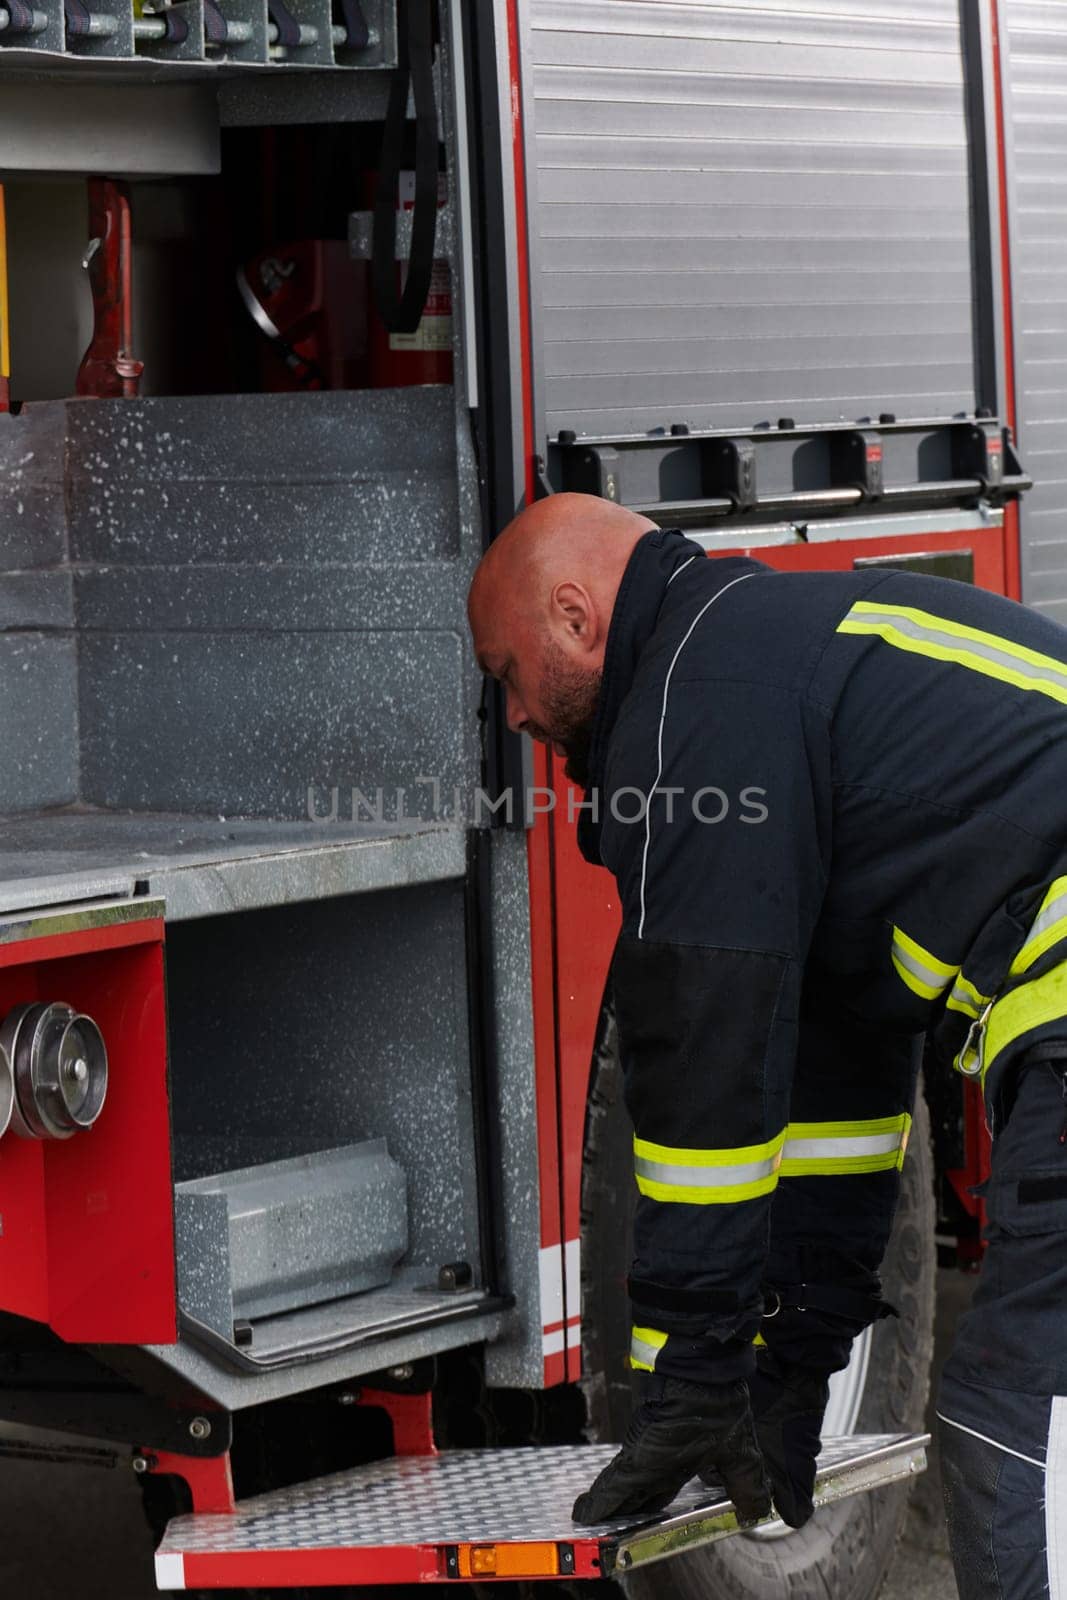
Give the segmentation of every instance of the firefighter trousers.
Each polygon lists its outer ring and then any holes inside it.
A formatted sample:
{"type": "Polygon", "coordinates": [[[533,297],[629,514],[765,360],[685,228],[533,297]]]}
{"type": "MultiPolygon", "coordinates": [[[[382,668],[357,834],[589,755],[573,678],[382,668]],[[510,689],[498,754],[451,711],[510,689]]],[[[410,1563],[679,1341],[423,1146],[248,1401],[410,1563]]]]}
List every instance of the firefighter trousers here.
{"type": "Polygon", "coordinates": [[[839,1010],[807,1001],[802,1015],[790,1104],[788,1137],[772,1206],[767,1284],[771,1315],[764,1318],[760,1336],[780,1359],[829,1372],[847,1365],[853,1336],[881,1315],[879,1272],[895,1213],[921,1055],[921,1037],[867,1028],[839,1010]],[[782,1291],[782,1309],[773,1311],[777,1292],[782,1291]]]}
{"type": "Polygon", "coordinates": [[[937,1408],[946,1511],[959,1593],[973,1600],[1067,1600],[1067,1046],[1061,1043],[1028,1052],[1009,1076],[995,1108],[991,1175],[986,1189],[987,1249],[970,1312],[963,1318],[941,1380],[937,1408]]]}
{"type": "MultiPolygon", "coordinates": [[[[1067,1042],[1051,1039],[999,1064],[989,1118],[994,1131],[991,1174],[987,1187],[988,1247],[971,1310],[962,1322],[936,1398],[947,1516],[959,1593],[970,1600],[1067,1600],[1067,1042]]],[[[852,1020],[823,1010],[803,1021],[790,1109],[790,1148],[808,1156],[785,1163],[772,1206],[768,1283],[843,1284],[859,1295],[877,1294],[879,1266],[889,1238],[898,1195],[900,1162],[880,1152],[893,1143],[887,1134],[911,1109],[921,1049],[916,1039],[867,1030],[852,1020]]],[[[785,1307],[761,1325],[765,1343],[783,1358],[830,1369],[844,1365],[854,1332],[847,1315],[821,1315],[809,1293],[805,1310],[785,1307]]]]}

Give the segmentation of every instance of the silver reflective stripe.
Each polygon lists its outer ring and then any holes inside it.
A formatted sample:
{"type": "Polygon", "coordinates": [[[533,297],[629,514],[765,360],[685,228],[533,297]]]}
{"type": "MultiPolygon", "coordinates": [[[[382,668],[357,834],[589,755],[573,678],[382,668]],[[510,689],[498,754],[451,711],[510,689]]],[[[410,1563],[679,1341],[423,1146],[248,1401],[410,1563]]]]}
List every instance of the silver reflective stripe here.
{"type": "Polygon", "coordinates": [[[1012,1448],[938,1411],[935,1414],[940,1421],[989,1445],[1005,1454],[1012,1456],[1034,1466],[1042,1471],[1046,1471],[1046,1463],[1012,1448]]]}
{"type": "Polygon", "coordinates": [[[906,1136],[901,1128],[892,1132],[862,1136],[787,1139],[783,1152],[783,1160],[816,1160],[861,1157],[893,1153],[900,1150],[906,1136]]]}
{"type": "Polygon", "coordinates": [[[895,612],[863,611],[851,611],[845,620],[854,624],[890,627],[900,634],[921,643],[932,643],[951,651],[956,655],[966,652],[1002,668],[1006,668],[1030,680],[1036,686],[1042,683],[1053,683],[1067,693],[1067,666],[1037,665],[1007,649],[1000,649],[988,643],[918,622],[895,612]]]}
{"type": "Polygon", "coordinates": [[[1067,916],[1067,888],[1043,906],[1030,928],[1026,941],[1015,960],[1014,966],[1021,962],[1034,942],[1067,916]]]}
{"type": "Polygon", "coordinates": [[[1029,932],[1027,944],[1047,930],[1062,917],[1067,913],[1067,888],[1044,907],[1034,921],[1029,932]]]}
{"type": "Polygon", "coordinates": [[[630,1357],[632,1362],[654,1369],[656,1359],[662,1345],[657,1346],[640,1339],[635,1332],[631,1339],[630,1357]]]}
{"type": "Polygon", "coordinates": [[[892,948],[893,956],[900,965],[904,967],[922,983],[939,992],[945,988],[952,979],[952,974],[945,975],[927,966],[901,944],[898,938],[894,938],[892,948]]]}
{"type": "Polygon", "coordinates": [[[635,1156],[635,1172],[637,1177],[668,1186],[686,1188],[725,1188],[757,1182],[774,1175],[780,1164],[780,1151],[766,1158],[755,1162],[729,1166],[695,1166],[668,1164],[651,1160],[639,1155],[635,1156]]]}
{"type": "Polygon", "coordinates": [[[989,1001],[990,997],[981,995],[966,979],[960,977],[954,985],[949,998],[949,1005],[964,1012],[968,1016],[976,1019],[981,1010],[989,1001]]]}

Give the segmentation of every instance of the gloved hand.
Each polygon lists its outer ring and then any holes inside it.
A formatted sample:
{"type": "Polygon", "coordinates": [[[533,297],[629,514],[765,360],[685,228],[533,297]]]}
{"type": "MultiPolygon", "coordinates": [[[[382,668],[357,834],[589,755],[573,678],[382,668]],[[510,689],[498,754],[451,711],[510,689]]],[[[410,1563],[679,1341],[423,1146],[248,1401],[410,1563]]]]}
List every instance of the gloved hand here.
{"type": "Polygon", "coordinates": [[[623,1516],[653,1514],[670,1503],[687,1481],[706,1472],[723,1486],[733,1501],[740,1525],[750,1526],[771,1510],[770,1492],[754,1431],[746,1384],[743,1380],[711,1386],[650,1374],[644,1379],[642,1401],[633,1415],[622,1449],[575,1504],[572,1519],[581,1524],[599,1523],[623,1516]]]}
{"type": "Polygon", "coordinates": [[[828,1377],[821,1371],[780,1362],[767,1348],[757,1352],[757,1370],[748,1381],[757,1438],[771,1481],[775,1506],[782,1519],[793,1528],[803,1527],[813,1513],[813,1490],[823,1417],[828,1397],[828,1377]]]}

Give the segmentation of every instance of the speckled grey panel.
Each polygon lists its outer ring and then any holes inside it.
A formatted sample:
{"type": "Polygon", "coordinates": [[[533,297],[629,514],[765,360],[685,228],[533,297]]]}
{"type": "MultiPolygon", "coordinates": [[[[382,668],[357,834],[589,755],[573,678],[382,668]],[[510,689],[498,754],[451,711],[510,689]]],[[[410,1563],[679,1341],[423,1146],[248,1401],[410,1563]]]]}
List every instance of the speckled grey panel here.
{"type": "MultiPolygon", "coordinates": [[[[388,791],[385,817],[396,813],[395,790],[432,775],[446,792],[477,783],[477,674],[465,642],[465,582],[480,545],[473,507],[458,494],[456,414],[450,388],[427,386],[331,394],[229,396],[38,404],[0,422],[0,634],[54,629],[53,656],[78,663],[77,681],[48,681],[44,750],[65,781],[30,764],[10,769],[0,808],[19,812],[75,798],[91,806],[296,821],[306,818],[308,787],[388,791]]],[[[24,722],[37,703],[32,693],[22,709],[24,722]]]]}
{"type": "Polygon", "coordinates": [[[385,566],[335,566],[325,570],[297,564],[160,567],[81,568],[77,574],[78,616],[86,631],[153,632],[161,630],[302,631],[346,631],[368,618],[379,629],[419,630],[438,615],[454,623],[458,635],[466,588],[465,571],[450,562],[426,562],[408,567],[399,562],[385,566]]]}
{"type": "Polygon", "coordinates": [[[485,1377],[490,1386],[541,1388],[544,1382],[543,1317],[540,1294],[541,1233],[539,1185],[531,1180],[539,1169],[535,1060],[532,1028],[531,961],[528,900],[525,885],[528,868],[524,835],[500,829],[492,838],[493,964],[491,979],[493,991],[498,1103],[496,1114],[500,1156],[501,1214],[497,1219],[509,1267],[509,1286],[516,1298],[516,1312],[499,1340],[486,1347],[485,1377]]]}
{"type": "Polygon", "coordinates": [[[8,572],[58,563],[65,558],[67,547],[64,490],[66,407],[62,404],[26,407],[20,415],[0,414],[0,570],[8,572]]]}
{"type": "Polygon", "coordinates": [[[178,1301],[181,1310],[229,1341],[233,1336],[233,1305],[229,1269],[228,1206],[225,1194],[188,1192],[178,1185],[175,1192],[175,1246],[178,1301]]]}
{"type": "Polygon", "coordinates": [[[403,1172],[390,1157],[384,1140],[378,1140],[193,1180],[177,1187],[176,1202],[196,1201],[223,1199],[223,1208],[200,1214],[198,1228],[185,1227],[184,1242],[191,1251],[194,1277],[197,1258],[207,1257],[229,1291],[229,1319],[219,1330],[229,1339],[234,1318],[255,1319],[384,1286],[407,1245],[406,1181],[403,1172]]]}
{"type": "Polygon", "coordinates": [[[178,1181],[381,1137],[409,1179],[409,1248],[404,1263],[431,1267],[460,1258],[477,1263],[474,1149],[471,1129],[462,889],[453,883],[432,885],[181,924],[169,930],[167,954],[175,1172],[178,1181]]]}
{"type": "Polygon", "coordinates": [[[72,578],[69,571],[30,571],[0,573],[0,631],[15,631],[42,629],[55,630],[70,630],[74,623],[72,578]]]}
{"type": "Polygon", "coordinates": [[[0,766],[0,811],[63,805],[77,797],[76,659],[74,642],[70,637],[30,632],[0,634],[0,747],[4,753],[0,766]]]}
{"type": "Polygon", "coordinates": [[[201,811],[299,821],[307,816],[309,786],[372,789],[415,785],[420,774],[437,774],[448,788],[463,781],[462,680],[465,664],[458,635],[367,631],[346,633],[203,634],[197,633],[82,635],[81,646],[81,715],[83,796],[95,804],[118,808],[201,811]]]}
{"type": "Polygon", "coordinates": [[[76,561],[187,566],[202,563],[410,563],[453,556],[459,547],[451,391],[444,387],[328,394],[153,398],[132,405],[119,401],[68,407],[71,546],[76,561]]]}

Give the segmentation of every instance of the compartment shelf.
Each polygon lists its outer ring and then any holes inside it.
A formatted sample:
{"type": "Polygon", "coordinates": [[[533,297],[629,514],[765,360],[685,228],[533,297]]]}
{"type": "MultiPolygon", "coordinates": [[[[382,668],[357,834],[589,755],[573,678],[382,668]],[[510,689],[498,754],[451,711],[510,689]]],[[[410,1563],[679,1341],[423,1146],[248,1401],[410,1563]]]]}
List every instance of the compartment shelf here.
{"type": "Polygon", "coordinates": [[[172,922],[463,877],[466,861],[464,830],[457,826],[417,823],[400,832],[395,825],[220,820],[180,814],[52,813],[17,815],[3,820],[0,853],[0,914],[61,903],[140,894],[165,899],[167,920],[172,922]]]}

